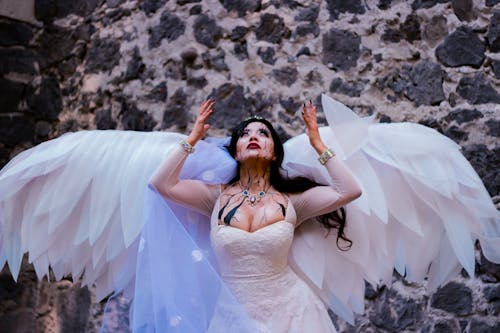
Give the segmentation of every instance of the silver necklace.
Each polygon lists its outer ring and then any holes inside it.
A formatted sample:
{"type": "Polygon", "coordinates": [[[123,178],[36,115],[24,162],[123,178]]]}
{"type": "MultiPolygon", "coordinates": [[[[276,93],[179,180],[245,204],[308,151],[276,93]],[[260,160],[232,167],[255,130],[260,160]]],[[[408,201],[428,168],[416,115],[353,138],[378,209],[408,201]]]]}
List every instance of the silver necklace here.
{"type": "Polygon", "coordinates": [[[245,188],[242,192],[242,195],[252,207],[257,203],[261,201],[261,200],[266,194],[266,192],[265,191],[261,191],[256,195],[251,193],[246,189],[245,188]]]}

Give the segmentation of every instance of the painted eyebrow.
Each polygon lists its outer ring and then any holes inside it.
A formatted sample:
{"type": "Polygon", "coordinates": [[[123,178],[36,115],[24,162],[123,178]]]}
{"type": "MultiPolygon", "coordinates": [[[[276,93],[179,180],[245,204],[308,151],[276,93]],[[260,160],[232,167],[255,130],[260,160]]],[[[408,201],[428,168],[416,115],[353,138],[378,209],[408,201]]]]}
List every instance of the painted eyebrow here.
{"type": "Polygon", "coordinates": [[[266,128],[261,128],[257,131],[259,131],[259,133],[263,133],[264,134],[269,135],[269,130],[266,128]]]}

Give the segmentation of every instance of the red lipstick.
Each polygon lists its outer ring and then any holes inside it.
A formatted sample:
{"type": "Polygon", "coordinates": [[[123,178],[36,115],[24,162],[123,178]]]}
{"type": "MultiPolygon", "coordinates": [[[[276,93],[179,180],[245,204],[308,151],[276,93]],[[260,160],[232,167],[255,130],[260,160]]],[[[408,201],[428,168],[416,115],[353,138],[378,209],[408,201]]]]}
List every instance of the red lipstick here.
{"type": "Polygon", "coordinates": [[[259,145],[256,143],[250,143],[249,145],[248,143],[247,149],[259,149],[261,148],[260,145],[259,145]]]}

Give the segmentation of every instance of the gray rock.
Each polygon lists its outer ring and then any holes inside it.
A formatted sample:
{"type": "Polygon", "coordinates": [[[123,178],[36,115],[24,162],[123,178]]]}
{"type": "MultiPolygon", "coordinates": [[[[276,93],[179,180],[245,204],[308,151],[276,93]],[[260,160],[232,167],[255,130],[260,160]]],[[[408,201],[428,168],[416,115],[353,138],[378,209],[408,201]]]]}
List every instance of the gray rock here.
{"type": "Polygon", "coordinates": [[[182,6],[188,4],[194,3],[198,3],[202,1],[200,0],[177,0],[176,2],[177,4],[182,6]]]}
{"type": "Polygon", "coordinates": [[[266,47],[265,49],[261,47],[259,47],[257,51],[258,56],[259,55],[263,62],[272,65],[274,65],[277,59],[273,56],[275,56],[275,52],[274,48],[270,47],[266,47]]]}
{"type": "MultiPolygon", "coordinates": [[[[383,114],[380,117],[379,122],[382,123],[391,123],[392,121],[391,117],[387,115],[383,114]]],[[[365,292],[365,297],[367,297],[366,294],[365,292]]]]}
{"type": "Polygon", "coordinates": [[[85,326],[90,315],[91,295],[87,287],[73,286],[71,288],[62,293],[58,294],[57,313],[60,314],[59,319],[60,328],[62,332],[77,333],[81,333],[85,332],[85,326]]]}
{"type": "Polygon", "coordinates": [[[288,114],[294,115],[299,108],[300,108],[302,104],[303,103],[299,101],[295,101],[293,97],[289,97],[285,99],[284,98],[280,98],[279,103],[285,110],[288,114]]]}
{"type": "Polygon", "coordinates": [[[141,3],[140,8],[149,16],[153,14],[165,4],[168,0],[145,0],[141,3]]]}
{"type": "Polygon", "coordinates": [[[42,70],[60,62],[72,55],[76,40],[75,39],[73,33],[70,29],[63,28],[53,25],[48,25],[39,36],[37,40],[39,57],[39,63],[42,70]]]}
{"type": "MultiPolygon", "coordinates": [[[[498,173],[498,168],[500,165],[500,147],[496,147],[495,149],[485,156],[482,154],[477,157],[482,158],[481,165],[485,168],[487,172],[492,172],[495,177],[493,184],[487,184],[487,185],[498,185],[500,181],[500,176],[498,173]],[[490,165],[484,165],[485,161],[491,163],[490,165]]],[[[487,276],[489,278],[483,280],[490,282],[500,282],[500,264],[496,264],[490,261],[481,252],[481,260],[479,264],[479,273],[487,276]]],[[[481,173],[477,172],[481,177],[481,173]]],[[[485,187],[489,190],[488,186],[485,187]]],[[[483,276],[480,277],[483,278],[483,276]]]]}
{"type": "MultiPolygon", "coordinates": [[[[365,282],[365,298],[371,300],[373,300],[378,297],[385,287],[374,289],[370,283],[365,282]]],[[[386,117],[390,119],[390,118],[386,116],[386,117]]]]}
{"type": "Polygon", "coordinates": [[[408,42],[412,43],[417,40],[421,40],[421,36],[420,21],[418,16],[414,14],[409,14],[411,15],[408,15],[405,21],[400,26],[401,31],[402,31],[405,38],[408,42]]]}
{"type": "Polygon", "coordinates": [[[420,62],[412,68],[409,74],[411,83],[407,88],[407,95],[409,99],[413,101],[418,105],[437,105],[446,98],[445,97],[442,84],[444,79],[444,72],[438,64],[436,64],[429,60],[425,60],[420,62]]]}
{"type": "Polygon", "coordinates": [[[495,326],[490,326],[488,323],[481,321],[477,319],[472,319],[470,324],[469,331],[469,332],[474,333],[496,333],[500,331],[500,324],[497,320],[497,323],[493,325],[495,326]]]}
{"type": "Polygon", "coordinates": [[[470,21],[474,18],[473,1],[471,0],[452,0],[452,7],[455,14],[461,21],[470,21]]]}
{"type": "Polygon", "coordinates": [[[183,63],[189,67],[193,67],[198,56],[197,50],[193,48],[188,48],[188,49],[183,51],[180,56],[183,61],[183,63]]]}
{"type": "Polygon", "coordinates": [[[163,81],[155,86],[150,92],[147,96],[150,99],[156,102],[165,102],[168,96],[168,90],[166,81],[163,81]]]}
{"type": "Polygon", "coordinates": [[[481,73],[477,73],[474,77],[464,77],[460,80],[456,90],[459,95],[464,98],[470,103],[473,104],[496,103],[500,103],[500,94],[492,87],[490,83],[485,76],[481,73]]]}
{"type": "Polygon", "coordinates": [[[305,46],[303,47],[301,47],[301,48],[296,55],[297,58],[301,56],[301,55],[310,56],[311,54],[311,52],[309,48],[305,46]]]}
{"type": "Polygon", "coordinates": [[[271,108],[275,102],[273,97],[266,97],[265,93],[259,90],[253,94],[250,94],[247,98],[247,100],[250,105],[250,109],[249,110],[251,114],[258,114],[264,117],[271,118],[271,114],[265,111],[271,108]]]}
{"type": "Polygon", "coordinates": [[[109,71],[118,64],[121,57],[120,51],[120,42],[112,38],[107,39],[96,39],[92,41],[90,48],[87,54],[86,61],[86,72],[92,73],[96,73],[100,71],[109,71]]]}
{"type": "Polygon", "coordinates": [[[34,13],[37,20],[44,22],[50,22],[57,18],[61,18],[73,14],[80,16],[85,16],[89,15],[100,5],[102,0],[76,0],[72,1],[62,0],[35,0],[34,7],[34,13]]]}
{"type": "Polygon", "coordinates": [[[187,104],[188,96],[181,87],[171,96],[171,97],[167,106],[164,113],[162,123],[162,128],[168,128],[174,125],[182,129],[186,128],[189,121],[188,105],[187,104]]]}
{"type": "Polygon", "coordinates": [[[297,79],[298,75],[298,70],[294,67],[288,66],[277,69],[273,69],[271,73],[275,80],[279,82],[279,83],[283,85],[288,86],[292,85],[297,79]]]}
{"type": "Polygon", "coordinates": [[[244,91],[242,86],[229,83],[225,83],[212,91],[209,97],[214,98],[218,101],[215,106],[215,111],[211,118],[212,120],[213,127],[229,130],[236,126],[240,122],[247,117],[251,115],[252,108],[251,103],[244,95],[244,91]]]}
{"type": "Polygon", "coordinates": [[[124,1],[125,0],[106,0],[106,4],[108,8],[115,8],[121,5],[124,1]]]}
{"type": "Polygon", "coordinates": [[[483,113],[480,111],[476,109],[455,109],[457,110],[452,110],[445,118],[448,122],[455,121],[459,124],[466,123],[464,122],[469,122],[476,119],[483,118],[483,113]]]}
{"type": "Polygon", "coordinates": [[[98,130],[102,130],[115,129],[117,125],[117,123],[112,117],[111,110],[109,109],[106,109],[96,112],[94,120],[96,127],[98,130]]]}
{"type": "Polygon", "coordinates": [[[104,26],[108,26],[112,24],[117,21],[121,20],[124,17],[130,16],[132,13],[131,9],[125,8],[118,8],[116,9],[111,11],[107,13],[105,17],[102,20],[104,26]]]}
{"type": "Polygon", "coordinates": [[[441,309],[445,311],[459,315],[467,315],[472,313],[472,293],[470,289],[466,286],[460,283],[456,282],[451,282],[438,289],[432,297],[431,302],[431,307],[441,309]]]}
{"type": "Polygon", "coordinates": [[[491,52],[499,52],[500,50],[500,10],[496,10],[490,20],[490,24],[488,29],[487,40],[488,38],[489,47],[491,52]]]}
{"type": "Polygon", "coordinates": [[[412,4],[412,9],[416,10],[417,9],[426,8],[430,8],[434,6],[439,3],[445,3],[451,1],[449,0],[414,0],[414,2],[412,4]]]}
{"type": "Polygon", "coordinates": [[[237,59],[241,61],[245,60],[249,58],[247,46],[247,42],[245,41],[242,41],[234,43],[233,49],[233,53],[236,57],[237,59]]]}
{"type": "Polygon", "coordinates": [[[239,41],[244,40],[246,35],[249,31],[249,30],[247,27],[243,26],[238,26],[234,28],[231,33],[230,38],[233,41],[239,41]]]}
{"type": "Polygon", "coordinates": [[[468,136],[468,133],[464,131],[457,126],[453,125],[449,127],[442,133],[457,143],[459,143],[465,140],[467,140],[468,136]]]}
{"type": "Polygon", "coordinates": [[[260,18],[260,22],[255,32],[256,36],[258,40],[263,40],[272,43],[280,43],[283,38],[288,38],[290,35],[290,30],[286,27],[282,18],[277,15],[273,14],[265,13],[260,18]]]}
{"type": "Polygon", "coordinates": [[[320,29],[318,25],[314,23],[305,23],[307,24],[302,24],[298,25],[295,31],[295,34],[299,36],[306,36],[307,34],[311,34],[315,37],[319,36],[320,32],[320,29]]]}
{"type": "Polygon", "coordinates": [[[403,38],[403,34],[401,30],[400,29],[390,28],[386,28],[384,31],[384,32],[381,37],[381,39],[385,42],[389,42],[396,43],[400,42],[403,38]]]}
{"type": "Polygon", "coordinates": [[[21,308],[11,312],[0,314],[0,326],[3,332],[37,332],[36,320],[35,313],[30,309],[26,308],[21,308]]]}
{"type": "Polygon", "coordinates": [[[233,11],[237,12],[239,17],[245,16],[247,12],[255,12],[260,10],[261,4],[261,0],[219,0],[219,1],[227,11],[233,11]]]}
{"type": "Polygon", "coordinates": [[[17,112],[19,103],[24,99],[25,91],[27,88],[25,84],[16,82],[0,77],[0,92],[1,90],[0,99],[0,103],[1,107],[0,109],[0,113],[10,113],[17,112]]]}
{"type": "Polygon", "coordinates": [[[348,83],[344,82],[341,78],[336,78],[332,80],[332,81],[329,88],[329,91],[333,93],[338,93],[346,95],[352,97],[360,97],[361,93],[364,88],[364,86],[361,82],[357,82],[353,84],[348,83]]]}
{"type": "Polygon", "coordinates": [[[498,285],[492,286],[487,286],[483,291],[484,297],[489,304],[488,303],[488,308],[491,312],[494,315],[498,315],[500,312],[500,285],[496,284],[498,285]]]}
{"type": "Polygon", "coordinates": [[[149,47],[150,49],[158,47],[163,39],[167,39],[167,41],[174,41],[184,33],[185,29],[185,24],[175,15],[165,11],[161,16],[159,25],[150,29],[149,32],[150,35],[149,40],[149,47]]]}
{"type": "Polygon", "coordinates": [[[488,128],[488,134],[492,136],[499,137],[500,135],[500,120],[496,119],[489,119],[489,120],[485,122],[485,123],[488,128]]]}
{"type": "MultiPolygon", "coordinates": [[[[483,144],[470,144],[463,147],[462,152],[471,164],[482,180],[490,195],[493,196],[500,194],[500,175],[497,170],[500,170],[500,146],[490,150],[483,144]]],[[[500,281],[500,265],[491,263],[482,254],[479,269],[479,273],[489,275],[493,281],[500,281]]]]}
{"type": "Polygon", "coordinates": [[[204,14],[200,14],[195,20],[193,27],[193,31],[196,41],[210,48],[215,48],[219,40],[222,36],[222,28],[217,25],[215,20],[204,14]]]}
{"type": "Polygon", "coordinates": [[[320,9],[319,5],[315,4],[303,9],[299,10],[298,14],[295,16],[295,20],[298,21],[302,21],[315,22],[318,17],[320,9]]]}
{"type": "Polygon", "coordinates": [[[347,70],[357,65],[357,61],[360,55],[360,51],[361,37],[351,31],[332,28],[332,29],[323,35],[322,45],[323,49],[322,62],[331,69],[340,70],[347,70]]]}
{"type": "Polygon", "coordinates": [[[219,48],[215,50],[209,50],[206,52],[202,54],[202,58],[205,64],[208,68],[212,68],[218,71],[225,71],[229,70],[229,68],[225,62],[225,52],[223,49],[219,48]]]}
{"type": "Polygon", "coordinates": [[[189,15],[194,16],[192,15],[197,15],[201,14],[203,9],[201,5],[194,5],[196,6],[192,6],[189,11],[189,15]]]}
{"type": "Polygon", "coordinates": [[[34,134],[35,126],[34,122],[32,118],[24,114],[18,113],[7,116],[0,116],[0,141],[3,145],[10,146],[14,146],[21,143],[32,142],[34,138],[34,134]]]}
{"type": "Polygon", "coordinates": [[[437,59],[446,66],[451,67],[457,67],[467,65],[475,68],[479,68],[485,59],[486,46],[473,31],[472,29],[466,26],[460,27],[446,38],[444,42],[437,47],[436,54],[437,59]]]}
{"type": "Polygon", "coordinates": [[[500,60],[493,60],[491,64],[492,69],[495,76],[495,78],[500,79],[500,60]]]}
{"type": "Polygon", "coordinates": [[[140,74],[144,73],[145,66],[142,60],[142,58],[140,54],[139,48],[136,46],[133,51],[132,59],[128,62],[127,67],[125,74],[125,79],[126,81],[136,79],[138,79],[140,74]]]}
{"type": "Polygon", "coordinates": [[[331,21],[337,19],[341,13],[345,13],[364,14],[365,12],[365,7],[361,0],[343,1],[345,0],[327,0],[327,8],[329,12],[331,21]]]}
{"type": "Polygon", "coordinates": [[[85,24],[79,25],[75,30],[74,38],[78,40],[82,40],[86,42],[90,42],[92,34],[96,31],[96,29],[93,24],[87,23],[85,24]]]}
{"type": "Polygon", "coordinates": [[[386,9],[390,8],[392,0],[379,0],[377,7],[382,10],[386,10],[386,9]]]}
{"type": "Polygon", "coordinates": [[[197,77],[192,77],[188,78],[187,83],[190,86],[192,86],[196,88],[201,89],[207,85],[208,83],[208,82],[204,76],[201,76],[197,77]]]}
{"type": "Polygon", "coordinates": [[[418,121],[419,124],[429,127],[434,129],[442,134],[444,133],[443,129],[442,128],[441,123],[436,120],[436,119],[429,117],[426,116],[426,117],[418,121]]]}
{"type": "Polygon", "coordinates": [[[437,15],[432,17],[430,21],[426,24],[422,33],[423,38],[432,46],[436,45],[439,42],[446,36],[448,35],[448,31],[447,20],[445,16],[441,15],[437,15]]]}
{"type": "Polygon", "coordinates": [[[457,331],[451,328],[449,324],[445,322],[444,322],[438,322],[440,323],[436,323],[433,328],[433,333],[453,333],[457,331]]]}
{"type": "Polygon", "coordinates": [[[39,93],[28,97],[27,102],[29,108],[28,112],[33,115],[36,119],[51,120],[58,120],[58,116],[61,111],[63,106],[61,93],[58,80],[53,77],[44,77],[39,88],[39,93]]]}
{"type": "Polygon", "coordinates": [[[12,46],[17,45],[24,46],[28,46],[29,43],[33,36],[33,32],[32,28],[28,25],[20,22],[8,20],[6,21],[0,21],[0,46],[12,46]]]}
{"type": "Polygon", "coordinates": [[[387,330],[391,332],[400,332],[406,329],[417,329],[423,314],[423,304],[419,303],[412,299],[408,298],[404,298],[392,290],[386,290],[381,297],[376,300],[375,305],[375,311],[369,315],[370,321],[378,328],[387,330]]]}
{"type": "Polygon", "coordinates": [[[484,290],[483,289],[484,298],[485,298],[487,302],[492,302],[500,300],[500,285],[497,285],[493,286],[486,286],[484,290]]]}
{"type": "Polygon", "coordinates": [[[16,73],[33,75],[37,74],[35,64],[38,59],[36,55],[32,51],[20,49],[6,48],[8,49],[0,49],[0,75],[4,75],[11,72],[16,73]]]}
{"type": "Polygon", "coordinates": [[[176,60],[170,59],[166,61],[165,66],[165,76],[172,79],[177,80],[182,80],[186,79],[187,76],[185,66],[183,62],[179,60],[176,60]]]}
{"type": "Polygon", "coordinates": [[[35,135],[38,141],[42,139],[46,139],[52,130],[53,128],[50,122],[49,122],[42,120],[41,121],[37,121],[35,125],[35,135]]]}
{"type": "Polygon", "coordinates": [[[144,111],[138,109],[134,102],[125,100],[126,99],[120,96],[121,102],[121,110],[119,116],[124,130],[145,131],[151,131],[155,127],[157,123],[151,115],[144,111]]]}

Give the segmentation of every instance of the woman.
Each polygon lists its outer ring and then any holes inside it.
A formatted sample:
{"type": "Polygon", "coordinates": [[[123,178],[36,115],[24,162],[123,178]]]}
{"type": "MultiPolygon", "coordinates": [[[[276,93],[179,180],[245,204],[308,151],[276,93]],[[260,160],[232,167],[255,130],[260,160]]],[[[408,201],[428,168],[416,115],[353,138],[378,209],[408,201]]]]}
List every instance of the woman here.
{"type": "MultiPolygon", "coordinates": [[[[335,186],[303,186],[301,191],[284,181],[278,173],[283,159],[283,147],[270,123],[259,117],[249,118],[235,128],[228,149],[238,163],[238,172],[235,178],[226,185],[209,185],[196,180],[179,180],[179,175],[187,155],[194,150],[195,144],[203,138],[209,127],[207,121],[214,111],[215,101],[210,100],[203,103],[191,133],[165,161],[153,176],[151,182],[165,198],[193,208],[211,217],[211,240],[220,268],[221,277],[255,323],[259,332],[336,332],[323,304],[308,286],[290,268],[287,261],[295,227],[305,220],[335,211],[361,195],[361,191],[354,178],[345,166],[323,142],[319,133],[316,115],[317,110],[311,103],[304,105],[302,113],[311,145],[319,155],[319,160],[326,168],[335,186]]],[[[209,331],[219,332],[224,326],[216,314],[210,324],[209,331]]],[[[224,304],[219,304],[215,314],[225,312],[224,304]]],[[[344,238],[342,223],[339,227],[338,237],[344,238]]]]}

